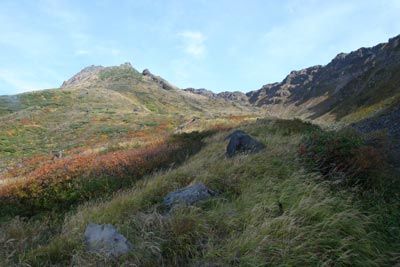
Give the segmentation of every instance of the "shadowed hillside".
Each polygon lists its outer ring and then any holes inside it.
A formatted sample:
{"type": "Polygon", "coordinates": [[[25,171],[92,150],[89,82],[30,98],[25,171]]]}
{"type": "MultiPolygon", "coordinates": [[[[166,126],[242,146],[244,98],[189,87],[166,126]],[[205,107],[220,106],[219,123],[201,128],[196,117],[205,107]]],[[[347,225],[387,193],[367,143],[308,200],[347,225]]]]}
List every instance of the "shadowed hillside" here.
{"type": "Polygon", "coordinates": [[[297,71],[292,71],[282,82],[264,85],[261,89],[247,93],[250,103],[259,107],[263,107],[271,113],[280,116],[299,116],[303,118],[315,119],[324,123],[327,119],[331,122],[340,121],[353,121],[366,116],[370,116],[389,107],[400,97],[400,35],[386,42],[370,48],[361,48],[348,54],[344,53],[338,54],[327,66],[316,66],[297,71]]]}

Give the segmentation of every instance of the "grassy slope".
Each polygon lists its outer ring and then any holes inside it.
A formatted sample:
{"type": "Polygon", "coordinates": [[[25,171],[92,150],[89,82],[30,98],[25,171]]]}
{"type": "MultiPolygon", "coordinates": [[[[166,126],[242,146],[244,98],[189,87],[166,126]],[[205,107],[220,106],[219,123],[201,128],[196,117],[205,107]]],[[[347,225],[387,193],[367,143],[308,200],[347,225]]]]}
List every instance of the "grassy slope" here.
{"type": "Polygon", "coordinates": [[[1,159],[4,165],[10,165],[13,161],[33,156],[61,150],[67,151],[75,148],[86,147],[106,146],[118,142],[125,141],[132,138],[132,134],[139,131],[144,131],[161,123],[167,123],[166,128],[172,129],[179,123],[176,118],[169,117],[166,119],[150,113],[133,113],[134,106],[130,100],[115,91],[100,89],[87,90],[83,89],[67,89],[63,90],[55,89],[41,92],[23,94],[18,96],[20,110],[0,118],[0,122],[2,129],[0,133],[0,151],[5,157],[1,159]]]}
{"type": "Polygon", "coordinates": [[[50,154],[63,150],[65,154],[71,154],[73,150],[102,149],[122,143],[133,143],[137,145],[146,141],[144,136],[151,136],[150,140],[173,132],[177,126],[189,120],[194,116],[212,119],[232,115],[248,114],[253,111],[248,108],[223,100],[216,100],[210,101],[204,97],[197,96],[176,89],[170,90],[163,90],[158,83],[130,68],[111,67],[104,70],[89,83],[85,83],[74,88],[55,89],[38,91],[12,96],[0,96],[0,153],[3,157],[0,161],[0,168],[10,167],[30,157],[50,154]],[[140,133],[143,137],[139,139],[136,133],[140,133]]]}
{"type": "Polygon", "coordinates": [[[45,218],[40,221],[24,221],[18,218],[1,226],[0,244],[4,249],[0,258],[4,266],[12,266],[13,262],[28,263],[34,266],[271,266],[393,266],[399,259],[399,229],[393,221],[398,215],[395,207],[384,205],[380,207],[378,201],[372,205],[365,199],[357,197],[348,192],[335,192],[329,189],[328,185],[317,181],[318,175],[305,172],[297,159],[298,144],[307,127],[291,130],[290,124],[277,124],[271,121],[267,121],[241,127],[266,144],[267,149],[262,153],[228,159],[224,156],[226,144],[223,140],[227,133],[223,132],[209,139],[205,148],[179,168],[153,175],[137,183],[132,189],[115,195],[112,200],[87,203],[71,214],[60,224],[48,222],[45,218]],[[135,248],[132,253],[118,260],[108,260],[83,252],[81,240],[82,234],[89,221],[113,224],[134,243],[135,248]],[[218,192],[218,196],[195,207],[182,208],[169,215],[162,215],[159,204],[163,196],[172,190],[200,181],[218,192]]]}

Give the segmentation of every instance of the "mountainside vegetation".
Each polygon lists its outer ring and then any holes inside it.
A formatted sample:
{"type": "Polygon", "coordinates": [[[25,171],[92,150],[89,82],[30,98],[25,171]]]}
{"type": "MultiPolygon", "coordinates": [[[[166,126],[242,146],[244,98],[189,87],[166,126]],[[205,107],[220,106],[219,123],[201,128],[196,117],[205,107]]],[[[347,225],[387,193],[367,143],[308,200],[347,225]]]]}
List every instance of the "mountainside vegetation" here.
{"type": "MultiPolygon", "coordinates": [[[[320,151],[303,138],[322,133],[318,127],[298,121],[261,120],[239,127],[265,144],[266,148],[262,153],[239,155],[231,159],[225,157],[227,130],[222,129],[212,136],[202,135],[205,145],[200,151],[179,167],[154,173],[131,183],[131,188],[123,190],[112,196],[85,203],[64,216],[47,212],[28,220],[18,217],[2,224],[0,241],[4,248],[2,257],[4,265],[25,264],[32,266],[260,266],[393,266],[399,259],[400,243],[398,222],[400,218],[398,190],[394,190],[391,173],[381,172],[380,177],[386,185],[366,190],[356,185],[338,184],[327,179],[321,164],[311,169],[303,161],[304,149],[320,151]],[[119,258],[110,258],[86,252],[81,244],[82,233],[89,222],[114,224],[134,245],[132,252],[119,258]],[[161,202],[164,196],[172,190],[196,183],[204,183],[218,194],[196,206],[182,206],[168,213],[163,212],[161,202]]],[[[111,179],[103,182],[112,187],[119,179],[111,179]]],[[[377,175],[366,167],[364,175],[377,175]]],[[[341,162],[349,164],[345,159],[337,159],[338,167],[341,162]]],[[[350,143],[342,149],[352,151],[350,143]]],[[[363,146],[362,141],[357,141],[355,147],[363,146]]],[[[318,145],[330,147],[329,141],[318,145]]],[[[193,135],[185,137],[192,139],[193,135]]]]}
{"type": "Polygon", "coordinates": [[[400,266],[400,168],[398,160],[400,153],[400,52],[398,35],[387,43],[345,54],[340,54],[326,66],[316,66],[293,72],[280,83],[269,84],[249,93],[233,92],[214,93],[206,89],[180,89],[147,70],[139,72],[128,63],[113,67],[89,66],[63,83],[60,88],[0,97],[0,266],[190,266],[194,267],[255,266],[400,266]],[[112,224],[129,242],[130,251],[120,257],[89,251],[84,236],[85,228],[95,224],[112,224]],[[166,196],[192,186],[204,189],[208,195],[200,200],[166,206],[166,196]],[[240,141],[253,140],[247,148],[240,148],[240,141]],[[228,153],[227,146],[238,151],[228,153]],[[240,137],[232,142],[234,132],[240,137]]]}

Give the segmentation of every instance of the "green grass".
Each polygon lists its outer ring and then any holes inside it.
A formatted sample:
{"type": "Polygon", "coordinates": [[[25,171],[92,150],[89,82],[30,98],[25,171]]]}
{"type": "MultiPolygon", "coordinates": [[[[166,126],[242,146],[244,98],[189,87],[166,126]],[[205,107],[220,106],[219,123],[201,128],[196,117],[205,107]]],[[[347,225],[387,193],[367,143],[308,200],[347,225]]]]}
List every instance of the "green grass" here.
{"type": "Polygon", "coordinates": [[[47,229],[46,224],[35,221],[23,221],[19,219],[1,226],[0,245],[5,245],[7,240],[14,239],[6,251],[0,251],[0,260],[6,266],[28,263],[33,266],[206,266],[393,266],[399,261],[400,251],[399,225],[395,223],[399,218],[398,201],[386,202],[375,194],[375,199],[346,190],[332,190],[329,184],[321,182],[318,174],[307,172],[298,158],[297,153],[301,139],[314,126],[306,125],[299,127],[299,122],[279,121],[266,120],[240,127],[267,145],[264,152],[252,155],[240,155],[228,160],[224,155],[227,143],[224,139],[228,131],[206,139],[206,146],[197,154],[188,159],[184,165],[172,170],[155,173],[136,183],[131,189],[118,193],[110,200],[88,202],[67,216],[63,223],[54,229],[63,228],[50,237],[45,235],[47,229]],[[135,245],[132,252],[118,259],[106,259],[101,256],[87,253],[83,250],[81,239],[86,225],[92,221],[98,223],[112,223],[135,245]],[[183,207],[168,215],[163,213],[160,204],[167,192],[198,182],[204,183],[219,194],[215,197],[192,207],[183,207]],[[283,125],[303,130],[289,131],[283,125]],[[32,242],[36,236],[40,241],[32,242]],[[18,235],[19,228],[23,234],[18,235]],[[14,225],[16,230],[10,230],[14,225]]]}

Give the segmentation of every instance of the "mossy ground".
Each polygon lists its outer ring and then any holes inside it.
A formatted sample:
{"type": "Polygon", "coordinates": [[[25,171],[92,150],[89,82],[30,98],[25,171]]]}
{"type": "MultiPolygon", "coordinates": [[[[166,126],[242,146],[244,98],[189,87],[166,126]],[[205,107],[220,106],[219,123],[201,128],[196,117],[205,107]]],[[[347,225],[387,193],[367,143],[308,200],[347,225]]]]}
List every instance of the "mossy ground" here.
{"type": "Polygon", "coordinates": [[[225,157],[227,131],[222,132],[206,139],[206,146],[198,153],[190,158],[180,167],[152,174],[134,184],[132,188],[115,194],[112,199],[87,202],[54,223],[49,216],[39,219],[26,220],[17,218],[1,225],[0,238],[0,264],[7,266],[85,266],[330,266],[393,266],[400,261],[400,241],[398,199],[387,202],[379,198],[379,194],[362,195],[346,190],[336,190],[326,182],[321,182],[320,174],[307,172],[303,167],[297,153],[300,141],[314,126],[290,121],[262,120],[252,124],[242,125],[241,128],[265,144],[265,151],[251,155],[239,155],[231,159],[225,157]],[[112,223],[134,244],[134,251],[118,259],[106,259],[99,255],[88,254],[83,250],[81,237],[85,228],[90,221],[98,223],[112,223]],[[169,214],[164,214],[160,205],[164,195],[173,190],[193,183],[205,183],[219,195],[194,207],[183,207],[169,214]]]}

